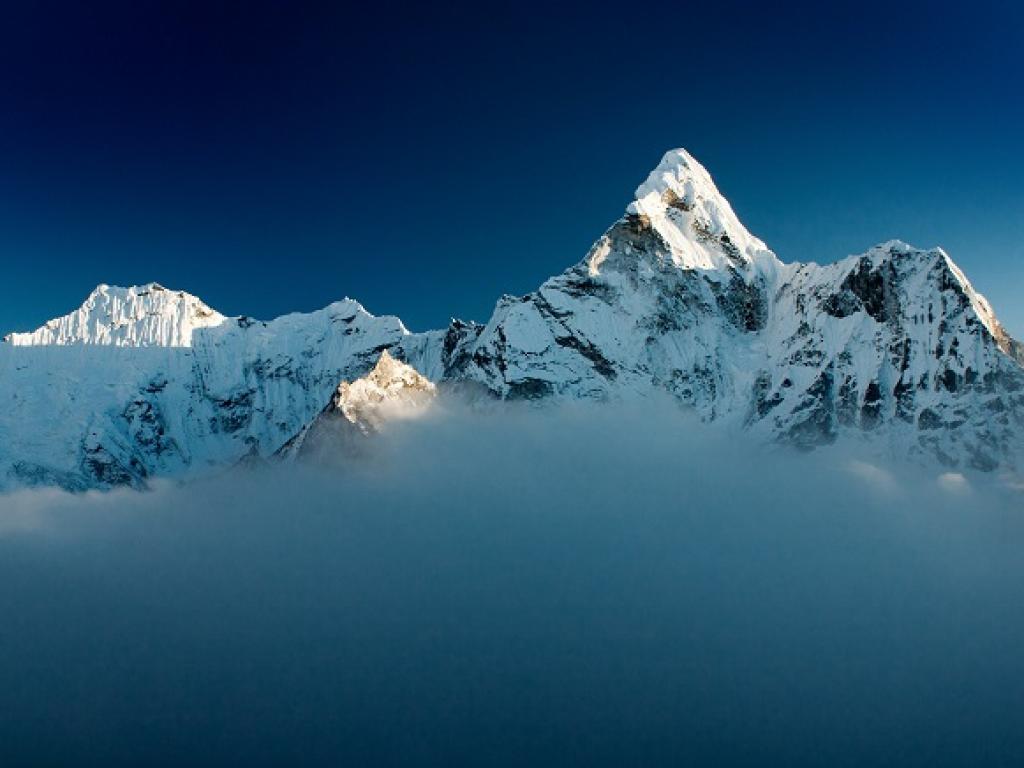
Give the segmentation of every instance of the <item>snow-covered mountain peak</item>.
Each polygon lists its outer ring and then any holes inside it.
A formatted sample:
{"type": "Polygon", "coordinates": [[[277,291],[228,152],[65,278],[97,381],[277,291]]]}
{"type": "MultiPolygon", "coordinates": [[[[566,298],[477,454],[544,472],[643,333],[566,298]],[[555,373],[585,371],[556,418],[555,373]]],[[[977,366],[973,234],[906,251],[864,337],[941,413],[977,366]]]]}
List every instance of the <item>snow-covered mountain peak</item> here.
{"type": "Polygon", "coordinates": [[[365,375],[352,381],[342,381],[320,413],[275,453],[278,457],[287,460],[301,459],[319,464],[331,465],[345,459],[366,454],[369,444],[366,438],[380,433],[388,422],[418,417],[428,409],[436,395],[436,386],[411,366],[396,359],[384,349],[373,369],[365,375]]]}
{"type": "Polygon", "coordinates": [[[895,239],[876,245],[860,256],[853,256],[838,263],[839,267],[857,271],[862,279],[873,280],[879,284],[888,280],[886,273],[907,283],[908,293],[921,303],[923,313],[934,312],[938,293],[947,292],[959,297],[960,311],[965,311],[985,329],[1002,351],[1019,362],[1024,361],[1024,350],[1019,342],[1011,338],[1000,323],[987,299],[975,289],[965,274],[946,252],[940,247],[921,249],[900,240],[895,239]],[[926,308],[930,304],[934,308],[930,311],[926,308]]]}
{"type": "Polygon", "coordinates": [[[436,386],[411,366],[396,359],[384,349],[374,369],[366,375],[352,382],[341,382],[332,400],[332,406],[350,422],[357,425],[364,431],[376,431],[384,421],[396,418],[406,418],[418,415],[436,394],[436,386]]]}
{"type": "Polygon", "coordinates": [[[190,347],[195,329],[220,325],[227,319],[191,294],[167,289],[157,283],[150,283],[142,286],[120,287],[101,284],[94,289],[79,308],[70,314],[51,320],[33,332],[8,334],[3,340],[14,346],[73,345],[77,344],[134,347],[190,347]]]}
{"type": "Polygon", "coordinates": [[[707,170],[684,149],[675,149],[666,153],[659,164],[636,190],[635,199],[627,208],[627,217],[641,227],[651,227],[668,246],[674,265],[686,269],[748,271],[752,266],[773,271],[778,262],[775,256],[762,241],[750,234],[737,217],[729,203],[719,191],[707,170]]]}

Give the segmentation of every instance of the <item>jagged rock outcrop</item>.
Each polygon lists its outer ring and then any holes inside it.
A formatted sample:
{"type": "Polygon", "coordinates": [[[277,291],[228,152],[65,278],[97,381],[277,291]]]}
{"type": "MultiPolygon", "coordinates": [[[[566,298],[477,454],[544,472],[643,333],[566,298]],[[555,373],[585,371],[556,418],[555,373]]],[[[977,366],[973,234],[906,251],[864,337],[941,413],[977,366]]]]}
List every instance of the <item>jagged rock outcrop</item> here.
{"type": "Polygon", "coordinates": [[[869,442],[884,451],[965,469],[1016,471],[1024,460],[1024,348],[1004,331],[988,304],[941,249],[920,250],[895,240],[830,265],[784,263],[744,228],[703,167],[684,150],[667,152],[620,219],[600,238],[583,260],[524,297],[502,297],[486,325],[454,320],[446,330],[412,334],[394,317],[374,317],[347,299],[314,313],[290,315],[268,322],[222,316],[194,297],[153,284],[127,289],[100,286],[77,311],[32,333],[8,335],[0,353],[0,484],[55,484],[71,489],[144,484],[151,475],[186,475],[233,464],[243,457],[270,457],[320,419],[339,381],[357,381],[380,366],[405,363],[446,388],[485,392],[498,399],[629,399],[663,391],[722,428],[807,449],[845,439],[869,442]]]}
{"type": "Polygon", "coordinates": [[[300,459],[328,465],[342,458],[366,455],[369,444],[366,440],[384,429],[388,423],[417,417],[423,414],[436,396],[436,386],[412,367],[395,359],[386,350],[381,352],[377,365],[366,375],[352,382],[342,381],[322,411],[279,449],[275,455],[285,459],[300,459]]]}

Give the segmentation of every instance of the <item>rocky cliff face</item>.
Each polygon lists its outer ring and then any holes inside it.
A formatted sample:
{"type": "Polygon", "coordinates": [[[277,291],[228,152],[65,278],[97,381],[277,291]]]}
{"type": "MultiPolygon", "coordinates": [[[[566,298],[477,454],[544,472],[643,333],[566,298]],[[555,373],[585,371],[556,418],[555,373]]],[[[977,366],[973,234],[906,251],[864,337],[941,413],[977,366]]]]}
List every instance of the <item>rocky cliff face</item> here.
{"type": "Polygon", "coordinates": [[[502,297],[486,325],[455,321],[445,330],[411,335],[395,317],[373,317],[349,299],[307,315],[289,315],[270,322],[223,317],[194,297],[153,285],[130,289],[98,288],[79,310],[30,334],[11,334],[0,347],[0,398],[10,405],[0,416],[0,473],[7,483],[53,484],[74,488],[144,483],[150,475],[180,475],[223,466],[247,455],[270,456],[312,424],[342,380],[352,381],[374,370],[384,351],[447,387],[468,387],[502,399],[538,400],[642,398],[660,390],[725,428],[807,449],[844,439],[869,442],[884,451],[981,471],[1020,469],[1024,442],[1024,348],[1006,334],[989,306],[942,250],[918,250],[895,240],[831,265],[783,263],[742,225],[705,170],[684,150],[669,152],[640,188],[623,216],[600,238],[583,260],[524,297],[502,297]]]}

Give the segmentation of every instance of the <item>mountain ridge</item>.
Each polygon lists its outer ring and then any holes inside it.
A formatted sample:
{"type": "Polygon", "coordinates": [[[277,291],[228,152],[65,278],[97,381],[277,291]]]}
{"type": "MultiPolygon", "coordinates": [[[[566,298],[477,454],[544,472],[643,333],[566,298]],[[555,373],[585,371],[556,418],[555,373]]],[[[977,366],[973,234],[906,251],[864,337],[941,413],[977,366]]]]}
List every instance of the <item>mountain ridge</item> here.
{"type": "Polygon", "coordinates": [[[188,474],[256,454],[268,457],[312,422],[340,381],[364,377],[388,352],[445,388],[475,387],[498,399],[611,399],[665,392],[709,422],[807,449],[846,437],[868,440],[895,454],[909,453],[951,467],[1016,471],[1024,450],[1024,347],[1003,329],[991,307],[942,248],[921,250],[894,239],[831,264],[784,262],[745,229],[704,168],[686,150],[671,150],[638,188],[633,201],[581,260],[525,296],[502,296],[486,324],[454,320],[444,329],[413,334],[394,316],[375,317],[350,298],[306,314],[295,313],[267,321],[222,316],[196,297],[152,283],[127,289],[100,285],[77,310],[28,333],[9,334],[0,348],[0,395],[16,405],[0,422],[6,445],[7,484],[54,484],[72,487],[143,485],[150,476],[188,474]],[[75,445],[68,460],[52,461],[52,447],[75,445]],[[87,406],[72,413],[67,399],[87,406]],[[118,380],[104,380],[104,364],[118,380]]]}

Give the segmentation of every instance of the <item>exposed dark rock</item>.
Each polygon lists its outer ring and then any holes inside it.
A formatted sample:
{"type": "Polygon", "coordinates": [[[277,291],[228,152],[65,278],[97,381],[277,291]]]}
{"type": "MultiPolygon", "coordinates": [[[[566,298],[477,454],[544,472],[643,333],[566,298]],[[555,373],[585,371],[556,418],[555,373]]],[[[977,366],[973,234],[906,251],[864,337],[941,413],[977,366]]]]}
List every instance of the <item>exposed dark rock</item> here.
{"type": "Polygon", "coordinates": [[[867,386],[861,408],[861,428],[865,430],[871,430],[877,427],[881,420],[881,407],[882,403],[881,390],[876,380],[872,380],[867,386]]]}
{"type": "Polygon", "coordinates": [[[117,459],[105,446],[97,444],[91,445],[83,445],[81,467],[84,476],[104,487],[130,486],[141,487],[148,472],[137,458],[132,457],[126,465],[117,459]]]}
{"type": "Polygon", "coordinates": [[[846,317],[862,309],[878,322],[884,323],[899,316],[899,308],[897,295],[893,288],[897,278],[892,260],[888,261],[875,268],[869,259],[865,258],[860,260],[857,267],[846,276],[841,285],[841,291],[828,297],[822,305],[825,312],[839,318],[846,317]]]}
{"type": "Polygon", "coordinates": [[[945,368],[939,375],[936,383],[938,388],[940,387],[951,393],[957,392],[959,385],[959,376],[952,368],[945,368]]]}
{"type": "Polygon", "coordinates": [[[752,401],[753,412],[747,421],[751,421],[755,418],[763,418],[783,402],[783,396],[777,392],[772,393],[772,383],[771,374],[765,371],[760,373],[756,378],[754,383],[752,401]]]}
{"type": "Polygon", "coordinates": [[[171,455],[183,460],[182,454],[175,440],[166,434],[166,426],[163,415],[158,405],[148,400],[136,399],[128,404],[121,415],[126,424],[126,429],[133,442],[146,453],[158,459],[171,455]]]}
{"type": "Polygon", "coordinates": [[[613,365],[600,351],[598,347],[589,341],[573,336],[555,337],[555,342],[560,346],[574,350],[591,362],[595,370],[607,379],[614,380],[617,374],[613,365]]]}
{"type": "Polygon", "coordinates": [[[252,420],[255,390],[247,390],[238,393],[228,398],[214,400],[218,410],[211,420],[211,430],[217,432],[234,433],[248,427],[252,420]]]}
{"type": "Polygon", "coordinates": [[[570,297],[577,299],[591,297],[608,304],[614,303],[616,296],[616,292],[608,283],[588,275],[577,269],[558,285],[558,290],[570,297]]]}
{"type": "Polygon", "coordinates": [[[9,475],[18,484],[34,487],[48,486],[56,487],[69,492],[84,492],[92,487],[88,481],[81,476],[68,472],[60,471],[36,463],[23,461],[17,461],[12,464],[9,475]]]}
{"type": "Polygon", "coordinates": [[[749,283],[734,271],[729,281],[724,287],[714,281],[708,281],[714,293],[719,308],[736,328],[749,332],[755,332],[764,328],[767,317],[767,298],[763,285],[757,281],[749,283]]]}
{"type": "Polygon", "coordinates": [[[787,432],[788,442],[801,449],[807,450],[819,445],[831,443],[836,439],[836,423],[833,399],[834,387],[834,376],[831,369],[825,369],[806,392],[805,399],[793,410],[793,414],[806,413],[805,417],[791,426],[787,432]]]}
{"type": "Polygon", "coordinates": [[[662,200],[670,207],[684,212],[689,212],[693,210],[693,205],[689,203],[683,198],[678,195],[670,188],[665,190],[662,196],[662,200]]]}
{"type": "Polygon", "coordinates": [[[848,376],[843,379],[838,391],[836,414],[840,425],[847,427],[856,426],[859,406],[856,381],[848,376]]]}
{"type": "Polygon", "coordinates": [[[553,390],[553,386],[551,382],[535,378],[526,378],[508,383],[508,400],[531,400],[543,398],[552,394],[553,390]]]}

